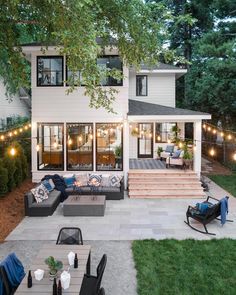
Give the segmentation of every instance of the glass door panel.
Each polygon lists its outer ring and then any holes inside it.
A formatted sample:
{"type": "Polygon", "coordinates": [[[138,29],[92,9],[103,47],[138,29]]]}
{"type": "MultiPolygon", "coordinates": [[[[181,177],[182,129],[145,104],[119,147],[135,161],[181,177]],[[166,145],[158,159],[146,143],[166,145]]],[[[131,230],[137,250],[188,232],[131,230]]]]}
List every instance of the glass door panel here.
{"type": "Polygon", "coordinates": [[[153,124],[151,123],[139,123],[138,125],[139,130],[138,145],[138,158],[152,158],[153,156],[153,124]]]}

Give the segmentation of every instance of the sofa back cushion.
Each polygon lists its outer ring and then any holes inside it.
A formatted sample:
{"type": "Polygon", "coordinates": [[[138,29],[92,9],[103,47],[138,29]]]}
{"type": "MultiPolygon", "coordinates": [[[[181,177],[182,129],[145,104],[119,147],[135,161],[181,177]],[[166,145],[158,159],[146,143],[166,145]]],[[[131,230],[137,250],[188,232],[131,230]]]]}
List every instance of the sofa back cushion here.
{"type": "Polygon", "coordinates": [[[174,149],[174,145],[167,145],[165,151],[166,152],[173,153],[174,149]]]}
{"type": "Polygon", "coordinates": [[[42,182],[43,186],[44,185],[48,192],[51,192],[54,188],[55,186],[54,184],[54,187],[52,187],[50,182],[48,181],[50,180],[45,180],[43,181],[42,182]]]}

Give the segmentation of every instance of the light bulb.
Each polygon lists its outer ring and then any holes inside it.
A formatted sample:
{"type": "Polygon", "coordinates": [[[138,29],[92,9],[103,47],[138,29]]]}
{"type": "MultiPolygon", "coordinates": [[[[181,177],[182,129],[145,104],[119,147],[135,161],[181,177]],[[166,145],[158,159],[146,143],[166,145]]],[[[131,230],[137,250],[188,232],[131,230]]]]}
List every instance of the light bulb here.
{"type": "Polygon", "coordinates": [[[236,151],[233,156],[233,158],[236,162],[236,151]]]}
{"type": "Polygon", "coordinates": [[[14,133],[16,136],[18,132],[15,130],[14,133]]]}
{"type": "Polygon", "coordinates": [[[68,141],[68,145],[71,145],[72,144],[72,140],[70,138],[68,141]]]}
{"type": "Polygon", "coordinates": [[[203,124],[203,128],[205,129],[206,128],[206,124],[203,124]]]}
{"type": "Polygon", "coordinates": [[[152,136],[151,132],[149,135],[150,139],[152,136]]]}
{"type": "Polygon", "coordinates": [[[29,124],[28,126],[30,129],[31,125],[31,124],[29,124]]]}
{"type": "Polygon", "coordinates": [[[93,139],[93,135],[91,134],[89,135],[90,139],[93,139]]]}
{"type": "Polygon", "coordinates": [[[196,149],[196,145],[194,145],[193,150],[196,151],[197,147],[196,149]]]}
{"type": "Polygon", "coordinates": [[[28,126],[25,126],[24,129],[27,130],[28,130],[28,126]]]}
{"type": "Polygon", "coordinates": [[[167,142],[169,145],[171,143],[170,139],[168,139],[167,142]]]}
{"type": "Polygon", "coordinates": [[[9,134],[9,135],[11,138],[13,134],[12,133],[11,131],[9,134]]]}
{"type": "Polygon", "coordinates": [[[228,138],[230,141],[232,138],[232,137],[229,133],[228,138]]]}
{"type": "Polygon", "coordinates": [[[214,156],[215,154],[215,150],[212,148],[209,153],[210,153],[211,156],[214,156]]]}
{"type": "Polygon", "coordinates": [[[209,131],[211,131],[211,127],[210,126],[206,129],[209,131]]]}
{"type": "Polygon", "coordinates": [[[37,143],[36,148],[37,153],[40,149],[40,147],[37,143]]]}
{"type": "Polygon", "coordinates": [[[179,144],[179,148],[182,148],[183,145],[181,141],[179,144]]]}
{"type": "Polygon", "coordinates": [[[54,142],[53,144],[54,148],[57,148],[58,145],[57,142],[54,142]]]}
{"type": "Polygon", "coordinates": [[[5,136],[4,138],[4,135],[1,135],[0,139],[1,137],[1,140],[4,140],[5,136]]]}
{"type": "Polygon", "coordinates": [[[21,128],[20,127],[19,132],[22,133],[23,129],[21,128]]]}
{"type": "Polygon", "coordinates": [[[222,138],[224,135],[224,133],[222,132],[220,134],[222,138]]]}
{"type": "Polygon", "coordinates": [[[10,151],[10,153],[13,157],[16,153],[16,152],[15,148],[11,148],[10,151]]]}
{"type": "Polygon", "coordinates": [[[216,129],[214,129],[213,132],[213,134],[216,134],[216,129]]]}
{"type": "Polygon", "coordinates": [[[78,139],[81,143],[82,140],[82,137],[80,135],[78,139]]]}
{"type": "Polygon", "coordinates": [[[157,136],[157,140],[160,141],[161,139],[161,137],[159,136],[157,136]]]}

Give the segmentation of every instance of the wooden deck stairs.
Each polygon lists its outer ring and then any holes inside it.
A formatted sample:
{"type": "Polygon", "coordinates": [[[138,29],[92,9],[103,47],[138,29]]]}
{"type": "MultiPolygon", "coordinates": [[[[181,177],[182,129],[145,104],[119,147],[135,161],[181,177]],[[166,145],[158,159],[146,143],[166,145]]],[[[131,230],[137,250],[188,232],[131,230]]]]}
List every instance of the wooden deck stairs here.
{"type": "Polygon", "coordinates": [[[201,198],[206,197],[202,187],[198,177],[196,173],[190,170],[169,170],[165,169],[151,170],[136,170],[132,169],[134,170],[129,170],[128,177],[128,189],[130,198],[201,198]]]}

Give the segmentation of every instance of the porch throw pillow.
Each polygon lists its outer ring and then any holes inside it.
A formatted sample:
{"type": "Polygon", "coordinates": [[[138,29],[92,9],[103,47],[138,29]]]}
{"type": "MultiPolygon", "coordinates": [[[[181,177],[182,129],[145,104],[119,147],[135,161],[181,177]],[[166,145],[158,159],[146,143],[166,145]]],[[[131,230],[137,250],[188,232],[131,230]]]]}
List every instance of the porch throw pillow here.
{"type": "Polygon", "coordinates": [[[88,183],[89,186],[100,186],[102,181],[102,175],[94,174],[89,174],[89,178],[88,183]]]}
{"type": "Polygon", "coordinates": [[[199,214],[206,214],[207,210],[213,206],[214,205],[208,202],[203,202],[201,203],[197,203],[196,206],[197,210],[201,213],[199,214]]]}
{"type": "Polygon", "coordinates": [[[87,173],[82,173],[84,174],[77,174],[75,175],[76,183],[80,184],[80,186],[87,186],[88,181],[88,177],[87,173]]]}
{"type": "Polygon", "coordinates": [[[35,188],[31,189],[31,191],[34,197],[36,202],[39,203],[41,203],[43,200],[48,199],[48,192],[46,188],[43,184],[41,184],[35,188]]]}
{"type": "Polygon", "coordinates": [[[68,188],[73,187],[73,186],[76,181],[76,180],[75,176],[71,176],[73,177],[64,177],[64,181],[67,187],[68,188]]]}
{"type": "MultiPolygon", "coordinates": [[[[53,187],[52,187],[50,182],[48,180],[44,180],[42,183],[48,191],[49,192],[53,191],[53,187]]],[[[54,186],[55,188],[55,185],[54,186]]]]}
{"type": "Polygon", "coordinates": [[[174,152],[172,156],[172,158],[179,158],[182,151],[183,150],[178,150],[174,152]]]}
{"type": "Polygon", "coordinates": [[[115,187],[120,187],[120,182],[122,178],[122,176],[120,175],[114,175],[116,174],[110,176],[110,186],[115,187]]]}
{"type": "Polygon", "coordinates": [[[173,153],[174,149],[174,145],[167,145],[165,150],[166,151],[164,152],[173,153]]]}
{"type": "Polygon", "coordinates": [[[102,178],[101,186],[105,187],[109,187],[110,185],[110,174],[104,174],[103,173],[102,178]]]}

